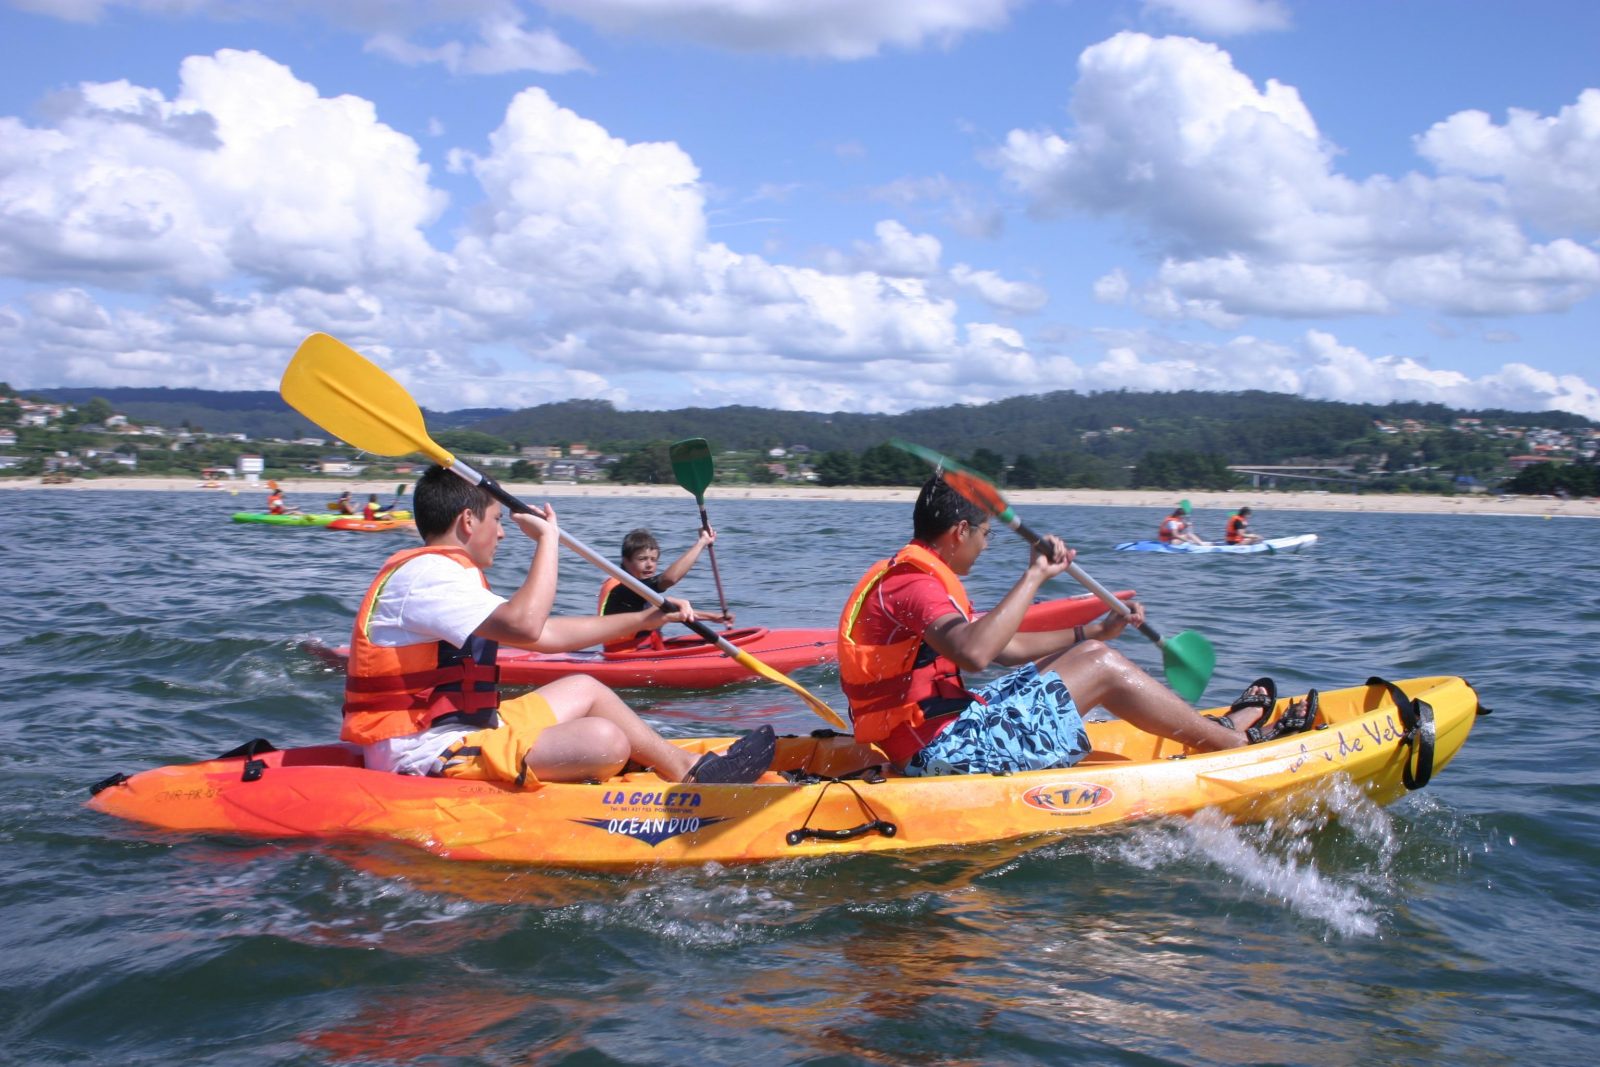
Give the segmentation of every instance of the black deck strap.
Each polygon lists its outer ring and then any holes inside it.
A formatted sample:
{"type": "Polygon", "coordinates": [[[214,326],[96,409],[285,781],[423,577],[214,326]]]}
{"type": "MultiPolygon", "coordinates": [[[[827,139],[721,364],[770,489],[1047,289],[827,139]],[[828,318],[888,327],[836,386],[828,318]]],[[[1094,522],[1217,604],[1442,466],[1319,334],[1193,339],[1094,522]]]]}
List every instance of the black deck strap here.
{"type": "Polygon", "coordinates": [[[872,764],[836,777],[806,771],[780,772],[791,784],[806,785],[825,783],[841,783],[851,780],[860,780],[870,784],[881,784],[886,781],[885,764],[872,764]]]}
{"type": "Polygon", "coordinates": [[[129,775],[119,772],[111,775],[106,778],[91,785],[90,788],[91,795],[95,795],[107,788],[123,783],[129,779],[129,775]]]}
{"type": "Polygon", "coordinates": [[[235,748],[216,757],[217,760],[243,757],[249,758],[261,753],[276,751],[276,747],[264,738],[255,738],[235,748]]]}
{"type": "Polygon", "coordinates": [[[218,760],[243,757],[245,761],[241,776],[241,782],[253,782],[259,780],[267,766],[265,761],[254,758],[259,754],[276,751],[276,747],[264,738],[255,738],[217,757],[218,760]]]}
{"type": "MultiPolygon", "coordinates": [[[[845,777],[864,776],[867,771],[879,771],[875,765],[841,778],[819,778],[824,784],[800,828],[789,831],[786,835],[786,842],[791,846],[796,846],[808,839],[835,841],[846,841],[875,832],[891,838],[897,834],[897,827],[894,823],[881,819],[871,805],[845,777]],[[841,785],[851,792],[869,819],[854,827],[830,830],[812,828],[809,824],[826,793],[835,785],[841,785]]],[[[884,780],[880,772],[876,779],[866,779],[870,781],[880,782],[884,780]]]]}
{"type": "Polygon", "coordinates": [[[1433,770],[1436,733],[1434,711],[1427,702],[1411,698],[1395,684],[1373,675],[1366,684],[1383,686],[1396,704],[1403,730],[1399,744],[1410,748],[1414,757],[1416,770],[1412,769],[1413,758],[1407,757],[1402,766],[1402,780],[1406,790],[1416,790],[1425,787],[1431,779],[1433,770]]]}

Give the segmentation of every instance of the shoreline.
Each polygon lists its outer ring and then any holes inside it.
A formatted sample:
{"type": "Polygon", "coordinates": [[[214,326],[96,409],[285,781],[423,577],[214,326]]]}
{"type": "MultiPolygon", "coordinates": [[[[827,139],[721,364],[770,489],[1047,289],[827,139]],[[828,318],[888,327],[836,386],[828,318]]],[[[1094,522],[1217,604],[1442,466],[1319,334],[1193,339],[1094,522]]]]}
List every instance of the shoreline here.
{"type": "MultiPolygon", "coordinates": [[[[1194,491],[1079,489],[1019,489],[1006,492],[1011,504],[1022,505],[1115,506],[1169,510],[1186,497],[1195,510],[1232,510],[1245,505],[1261,512],[1302,511],[1600,518],[1600,499],[1572,499],[1464,494],[1456,496],[1327,493],[1249,489],[1194,491]]],[[[37,477],[0,479],[0,491],[19,489],[72,492],[137,490],[232,495],[265,503],[265,483],[223,482],[219,488],[207,488],[195,477],[106,477],[44,486],[37,477]]],[[[913,503],[917,491],[912,488],[789,486],[712,486],[707,492],[707,500],[770,500],[913,503]]],[[[688,495],[677,485],[505,483],[505,488],[530,501],[567,497],[656,498],[688,495]]],[[[383,480],[287,479],[278,481],[292,505],[309,496],[325,501],[348,489],[357,501],[374,492],[382,502],[393,500],[396,478],[383,480]]]]}

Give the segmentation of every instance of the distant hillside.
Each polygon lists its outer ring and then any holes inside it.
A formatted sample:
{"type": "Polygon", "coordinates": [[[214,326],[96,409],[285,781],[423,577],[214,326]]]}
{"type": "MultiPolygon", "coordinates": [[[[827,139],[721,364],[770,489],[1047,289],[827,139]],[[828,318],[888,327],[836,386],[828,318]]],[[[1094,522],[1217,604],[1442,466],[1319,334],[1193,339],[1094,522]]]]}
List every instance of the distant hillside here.
{"type": "Polygon", "coordinates": [[[860,451],[894,437],[910,439],[953,454],[968,454],[981,447],[1006,456],[1080,450],[1135,458],[1149,450],[1183,450],[1219,453],[1233,462],[1264,462],[1289,456],[1332,456],[1348,442],[1370,433],[1376,420],[1392,423],[1408,419],[1443,426],[1460,417],[1478,417],[1486,423],[1558,429],[1591,426],[1589,420],[1564,412],[1457,411],[1438,404],[1406,403],[1359,405],[1255,391],[1235,393],[1140,393],[1123,391],[1092,394],[1061,392],[1012,398],[984,405],[959,405],[926,409],[895,416],[781,411],[739,406],[652,411],[619,411],[605,401],[572,401],[526,409],[482,421],[471,428],[522,443],[582,441],[592,447],[621,448],[648,441],[703,436],[718,450],[804,445],[815,451],[860,451]]]}
{"type": "MultiPolygon", "coordinates": [[[[472,429],[520,445],[582,442],[594,448],[621,452],[651,441],[706,437],[716,450],[805,446],[816,452],[862,450],[898,436],[961,456],[985,448],[1004,456],[1083,451],[1130,463],[1152,450],[1180,450],[1221,454],[1231,462],[1267,462],[1288,457],[1328,457],[1373,431],[1375,420],[1394,424],[1410,418],[1436,427],[1470,415],[1491,424],[1558,429],[1594,426],[1589,420],[1564,412],[1463,411],[1427,403],[1351,404],[1256,391],[1148,393],[1123,391],[1088,394],[1061,391],[977,405],[955,405],[896,415],[778,411],[748,406],[624,412],[605,401],[575,400],[519,410],[479,409],[424,413],[431,430],[472,429]]],[[[271,391],[227,392],[193,389],[57,388],[26,390],[28,394],[75,404],[101,396],[129,418],[163,425],[289,439],[320,433],[271,391]]]]}
{"type": "MultiPolygon", "coordinates": [[[[77,405],[100,396],[134,422],[144,422],[175,429],[183,427],[215,433],[244,433],[253,438],[281,438],[287,440],[308,436],[327,436],[290,408],[276,391],[245,391],[235,392],[179,388],[61,388],[18,390],[32,396],[77,405]]],[[[429,428],[437,430],[465,428],[483,420],[507,414],[507,409],[478,408],[446,413],[426,412],[429,428]]]]}

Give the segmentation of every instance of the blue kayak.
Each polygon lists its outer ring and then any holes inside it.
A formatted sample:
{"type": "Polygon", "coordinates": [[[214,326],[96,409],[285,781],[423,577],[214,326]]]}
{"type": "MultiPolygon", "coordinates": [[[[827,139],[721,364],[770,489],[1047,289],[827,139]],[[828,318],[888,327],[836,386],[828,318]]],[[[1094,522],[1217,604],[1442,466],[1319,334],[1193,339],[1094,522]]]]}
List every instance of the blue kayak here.
{"type": "Polygon", "coordinates": [[[1254,544],[1232,545],[1222,543],[1198,545],[1180,542],[1166,543],[1156,540],[1143,540],[1118,543],[1114,549],[1118,551],[1149,552],[1179,554],[1255,554],[1299,551],[1317,541],[1317,534],[1303,534],[1294,536],[1267,539],[1254,544]]]}

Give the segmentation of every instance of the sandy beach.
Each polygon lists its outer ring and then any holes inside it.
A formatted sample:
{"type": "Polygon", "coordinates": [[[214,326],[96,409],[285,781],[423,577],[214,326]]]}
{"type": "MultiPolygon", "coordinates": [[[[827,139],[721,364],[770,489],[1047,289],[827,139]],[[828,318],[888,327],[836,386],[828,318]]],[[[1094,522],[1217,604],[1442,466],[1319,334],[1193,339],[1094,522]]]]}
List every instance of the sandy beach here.
{"type": "MultiPolygon", "coordinates": [[[[1197,511],[1235,509],[1245,505],[1260,511],[1363,512],[1600,518],[1600,500],[1465,494],[1457,496],[1349,494],[1241,489],[1222,492],[1201,491],[1097,490],[1040,489],[1007,491],[1008,500],[1019,507],[1026,505],[1112,506],[1169,509],[1186,498],[1197,511]]],[[[107,477],[45,486],[34,477],[0,479],[0,489],[35,489],[66,492],[135,490],[235,494],[241,499],[241,510],[265,500],[265,483],[223,482],[220,488],[204,488],[196,478],[149,477],[107,477]]],[[[837,487],[774,485],[766,486],[710,487],[706,499],[821,500],[911,503],[916,491],[910,488],[837,487]]],[[[507,489],[530,501],[568,497],[669,497],[686,495],[678,485],[547,484],[507,483],[507,489]]],[[[315,510],[347,488],[359,501],[372,492],[385,502],[392,500],[397,481],[392,477],[381,482],[328,479],[290,479],[278,481],[291,504],[309,504],[315,510]]]]}

